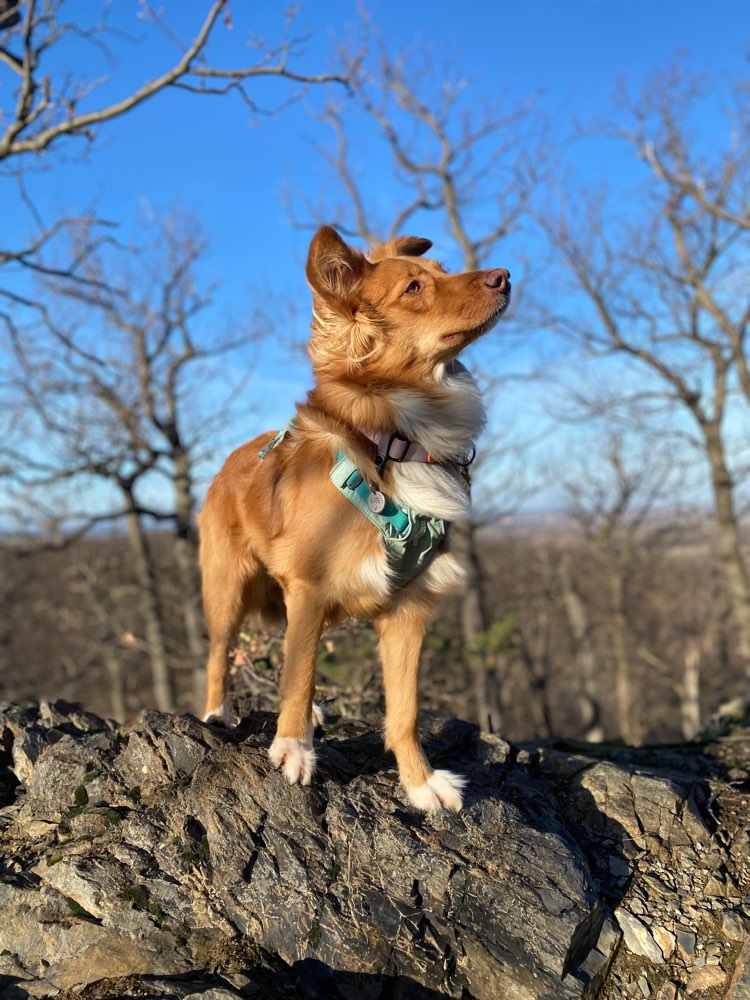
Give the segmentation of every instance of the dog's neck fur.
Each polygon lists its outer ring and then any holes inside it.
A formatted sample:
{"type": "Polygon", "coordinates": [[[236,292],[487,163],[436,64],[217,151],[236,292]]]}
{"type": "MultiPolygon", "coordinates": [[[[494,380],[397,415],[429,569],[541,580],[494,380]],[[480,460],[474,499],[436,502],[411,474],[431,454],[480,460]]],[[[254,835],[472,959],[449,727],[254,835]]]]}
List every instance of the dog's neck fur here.
{"type": "Polygon", "coordinates": [[[477,385],[470,373],[460,362],[454,361],[448,366],[440,364],[436,367],[433,380],[424,385],[389,383],[368,384],[359,379],[349,381],[341,379],[321,381],[308,395],[306,410],[315,411],[348,427],[355,433],[396,433],[420,444],[439,462],[469,452],[475,439],[484,428],[486,417],[477,385]]]}
{"type": "MultiPolygon", "coordinates": [[[[367,452],[367,468],[360,469],[368,478],[373,470],[371,448],[365,443],[366,431],[397,433],[423,446],[438,463],[469,453],[476,438],[484,427],[486,417],[478,387],[468,370],[458,361],[446,365],[441,364],[436,367],[433,381],[425,386],[382,384],[364,386],[361,381],[323,380],[309,393],[307,404],[298,411],[331,435],[334,450],[344,450],[356,462],[367,452]]],[[[465,512],[468,500],[456,472],[448,466],[439,464],[404,463],[389,466],[390,492],[395,500],[407,504],[424,513],[452,520],[465,512]]]]}
{"type": "Polygon", "coordinates": [[[477,437],[484,428],[486,416],[477,385],[469,372],[460,362],[454,361],[448,366],[440,364],[435,371],[434,388],[428,395],[412,387],[391,388],[387,393],[396,413],[397,429],[404,436],[419,443],[439,462],[470,452],[477,437]]]}

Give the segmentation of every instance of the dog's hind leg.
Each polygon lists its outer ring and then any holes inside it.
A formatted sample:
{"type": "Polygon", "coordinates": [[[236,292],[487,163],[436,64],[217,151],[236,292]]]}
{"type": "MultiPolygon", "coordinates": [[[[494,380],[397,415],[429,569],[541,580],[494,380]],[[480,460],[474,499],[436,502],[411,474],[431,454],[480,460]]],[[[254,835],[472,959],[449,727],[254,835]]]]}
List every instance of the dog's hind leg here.
{"type": "Polygon", "coordinates": [[[325,728],[328,721],[328,718],[326,710],[323,706],[313,701],[311,715],[311,721],[314,730],[316,727],[325,728]]]}
{"type": "Polygon", "coordinates": [[[269,757],[276,768],[281,768],[286,779],[291,783],[309,784],[315,769],[315,752],[313,748],[314,725],[322,721],[320,710],[313,704],[316,654],[325,619],[325,609],[313,588],[305,585],[297,585],[289,588],[285,595],[288,623],[285,644],[285,657],[281,681],[281,704],[276,736],[269,750],[269,757]]]}
{"type": "Polygon", "coordinates": [[[421,810],[431,812],[446,808],[458,811],[462,806],[462,791],[466,780],[449,771],[432,769],[419,742],[418,731],[418,687],[420,658],[425,631],[432,609],[417,601],[405,597],[396,608],[381,615],[374,621],[380,636],[380,652],[383,668],[386,708],[385,738],[387,747],[394,752],[397,762],[400,780],[412,805],[421,810]]]}
{"type": "Polygon", "coordinates": [[[214,543],[204,521],[202,522],[201,553],[202,588],[204,613],[209,636],[209,651],[206,668],[207,676],[206,699],[202,717],[204,722],[216,722],[228,725],[232,723],[227,695],[228,669],[228,657],[240,626],[252,603],[252,582],[260,567],[251,556],[241,559],[228,546],[214,543]]]}

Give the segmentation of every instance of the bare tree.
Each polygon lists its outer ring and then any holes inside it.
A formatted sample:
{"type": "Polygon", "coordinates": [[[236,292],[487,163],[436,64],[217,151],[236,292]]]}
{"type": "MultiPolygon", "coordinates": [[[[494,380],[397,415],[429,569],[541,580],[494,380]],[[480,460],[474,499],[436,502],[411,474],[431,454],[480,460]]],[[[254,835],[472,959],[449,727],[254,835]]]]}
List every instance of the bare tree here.
{"type": "Polygon", "coordinates": [[[583,294],[582,306],[563,315],[547,307],[545,321],[583,348],[588,358],[606,363],[619,358],[624,375],[612,407],[637,404],[642,412],[651,410],[664,432],[670,425],[699,450],[709,470],[718,534],[720,560],[727,583],[738,656],[750,678],[750,577],[741,539],[737,502],[738,472],[735,428],[747,425],[748,410],[738,402],[735,386],[750,400],[746,342],[750,312],[747,263],[750,246],[750,218],[747,207],[750,188],[750,132],[747,90],[737,90],[722,143],[693,134],[690,117],[704,97],[700,86],[675,68],[653,81],[637,101],[622,103],[630,125],[608,133],[629,144],[650,170],[627,217],[619,195],[616,206],[569,182],[557,205],[540,214],[540,221],[577,291],[583,294]]]}
{"type": "Polygon", "coordinates": [[[224,392],[203,385],[213,359],[234,360],[239,385],[245,370],[239,362],[254,338],[246,328],[221,337],[201,330],[200,317],[211,303],[211,291],[199,287],[195,268],[206,245],[197,224],[172,217],[160,227],[150,247],[111,247],[87,255],[80,267],[84,282],[45,277],[43,322],[21,329],[8,318],[14,366],[5,372],[7,410],[23,413],[15,433],[1,448],[12,510],[6,504],[6,516],[22,511],[28,519],[29,500],[39,496],[39,508],[54,506],[57,534],[63,544],[103,523],[123,520],[139,585],[139,599],[158,708],[171,711],[175,703],[165,625],[156,562],[146,528],[148,523],[172,524],[188,655],[196,669],[204,651],[198,606],[198,578],[195,531],[195,480],[202,454],[231,417],[232,385],[224,392]],[[66,501],[72,487],[77,493],[66,501]]]}
{"type": "MultiPolygon", "coordinates": [[[[356,101],[345,106],[330,101],[323,119],[332,129],[333,143],[317,147],[338,183],[343,200],[341,205],[303,202],[305,215],[318,221],[332,218],[341,231],[370,242],[413,229],[434,233],[437,226],[443,230],[462,270],[478,270],[494,259],[505,239],[520,228],[543,172],[544,157],[540,155],[543,127],[532,99],[501,110],[500,99],[481,107],[466,97],[467,84],[448,69],[438,85],[414,83],[435,77],[415,56],[391,55],[380,45],[369,64],[360,64],[349,80],[356,101]],[[378,214],[368,207],[379,202],[375,193],[378,180],[366,177],[350,139],[350,117],[355,111],[374,124],[382,141],[383,154],[376,162],[377,173],[390,169],[402,199],[378,214]]],[[[487,635],[493,621],[483,584],[476,532],[481,525],[481,516],[453,526],[453,547],[467,572],[461,610],[461,627],[483,717],[478,722],[496,728],[500,717],[485,695],[492,678],[481,676],[487,668],[476,638],[487,635]]],[[[487,491],[496,515],[500,496],[510,497],[496,466],[491,473],[496,485],[487,491]]],[[[518,454],[519,442],[497,444],[493,450],[518,454]]],[[[497,380],[488,373],[478,373],[490,391],[497,380]]],[[[303,214],[291,201],[293,218],[303,214]]],[[[519,503],[519,489],[511,502],[519,503]]]]}
{"type": "MultiPolygon", "coordinates": [[[[534,105],[530,100],[498,113],[498,100],[483,109],[464,108],[466,83],[445,79],[435,92],[422,95],[413,81],[420,78],[419,67],[405,57],[392,57],[381,47],[372,72],[362,66],[351,76],[350,85],[360,108],[373,120],[379,131],[398,186],[403,190],[402,203],[375,217],[367,206],[366,179],[362,179],[352,157],[347,131],[347,107],[330,102],[322,119],[332,129],[335,139],[332,145],[317,148],[341,183],[347,202],[334,212],[342,216],[335,220],[343,231],[371,242],[397,235],[416,218],[422,223],[436,219],[459,251],[463,269],[476,270],[485,264],[505,237],[517,230],[538,184],[542,170],[538,158],[541,124],[533,115],[534,105]]],[[[317,216],[333,207],[307,204],[308,211],[317,216]]]]}
{"type": "MultiPolygon", "coordinates": [[[[609,656],[602,656],[600,671],[609,663],[613,665],[617,724],[620,737],[629,744],[641,743],[642,730],[635,672],[640,631],[631,596],[633,575],[647,555],[652,562],[676,535],[679,523],[666,504],[673,501],[680,470],[671,457],[636,426],[628,435],[618,430],[606,432],[600,447],[594,447],[583,462],[562,483],[569,499],[570,513],[589,546],[599,566],[604,590],[603,615],[598,627],[606,634],[609,656]]],[[[586,667],[589,654],[586,641],[591,635],[587,628],[581,637],[584,641],[580,649],[586,667]]],[[[587,669],[581,673],[591,696],[595,682],[587,669]]],[[[646,641],[641,637],[640,646],[646,648],[646,641]]]]}
{"type": "Polygon", "coordinates": [[[561,591],[561,598],[575,646],[575,654],[580,676],[580,690],[578,700],[584,737],[588,742],[600,742],[605,738],[601,717],[601,700],[595,639],[595,624],[586,600],[572,570],[573,559],[569,550],[561,553],[557,568],[561,591]]]}
{"type": "MultiPolygon", "coordinates": [[[[0,375],[3,402],[3,457],[0,468],[9,515],[20,514],[25,528],[41,517],[60,531],[74,529],[67,542],[98,524],[123,519],[140,584],[139,599],[158,707],[169,710],[174,704],[170,659],[147,520],[170,520],[175,529],[175,557],[184,596],[185,636],[192,660],[201,657],[201,625],[197,608],[193,479],[198,453],[194,429],[185,424],[185,370],[195,373],[213,351],[205,344],[197,344],[189,323],[208,302],[194,292],[191,273],[201,247],[168,236],[167,278],[161,287],[117,285],[108,272],[114,247],[110,226],[87,211],[45,221],[28,193],[27,176],[70,148],[90,149],[103,129],[171,89],[195,95],[236,95],[253,114],[274,113],[316,84],[346,84],[345,73],[304,73],[296,70],[306,39],[297,32],[294,7],[285,13],[278,43],[269,45],[249,30],[239,65],[225,65],[214,58],[213,43],[218,33],[234,29],[228,0],[204,0],[189,38],[180,38],[162,11],[145,0],[132,8],[139,38],[110,23],[111,5],[71,10],[65,0],[1,0],[0,5],[0,85],[5,77],[0,115],[0,175],[16,181],[19,201],[28,209],[32,233],[21,246],[0,246],[0,322],[10,360],[0,375]],[[144,35],[162,34],[174,48],[174,58],[126,87],[118,98],[109,97],[118,83],[101,76],[95,62],[103,57],[113,68],[144,35]],[[269,77],[281,83],[276,108],[263,109],[253,97],[259,82],[269,77]],[[171,483],[172,507],[154,500],[154,479],[161,475],[171,483]],[[91,52],[92,62],[66,69],[70,43],[91,52]],[[62,302],[77,304],[77,316],[68,324],[58,315],[62,302]],[[109,492],[93,486],[87,503],[79,504],[81,485],[107,484],[109,492]]],[[[210,437],[210,419],[202,429],[210,437]]]]}
{"type": "Polygon", "coordinates": [[[92,142],[101,126],[127,113],[172,86],[200,95],[238,94],[255,113],[261,110],[247,86],[262,77],[277,77],[303,87],[317,83],[346,82],[345,74],[307,74],[295,71],[290,63],[303,52],[305,37],[292,35],[295,8],[287,9],[282,41],[273,48],[258,40],[251,45],[259,55],[252,65],[229,67],[213,65],[208,58],[209,41],[222,17],[227,30],[233,27],[228,0],[214,0],[208,5],[203,19],[190,40],[180,39],[163,19],[161,11],[146,2],[140,3],[137,17],[161,30],[174,44],[178,54],[174,62],[119,99],[84,112],[80,105],[88,103],[101,82],[79,73],[52,76],[41,71],[49,62],[49,52],[72,36],[85,39],[114,60],[108,41],[114,36],[123,38],[106,24],[108,5],[102,5],[99,21],[87,26],[64,20],[65,0],[22,0],[14,5],[5,0],[4,12],[0,14],[0,62],[16,77],[14,108],[6,117],[0,144],[0,161],[42,152],[63,139],[77,137],[92,142]]]}
{"type": "MultiPolygon", "coordinates": [[[[233,29],[229,0],[204,0],[202,21],[197,19],[193,36],[180,39],[160,9],[143,0],[132,12],[142,31],[157,31],[166,36],[175,49],[175,59],[114,100],[98,100],[104,80],[97,72],[77,65],[74,72],[49,67],[63,64],[70,40],[87,43],[95,55],[103,55],[112,67],[126,54],[128,44],[142,40],[108,24],[109,3],[92,4],[90,14],[83,20],[80,7],[68,16],[66,0],[4,0],[0,6],[0,80],[4,72],[6,85],[0,87],[5,107],[0,106],[0,168],[4,176],[17,178],[19,199],[28,207],[35,232],[22,247],[0,246],[0,269],[83,278],[77,270],[82,258],[73,258],[53,268],[44,254],[69,227],[95,219],[91,212],[45,222],[29,197],[24,176],[76,141],[90,148],[103,128],[173,88],[197,95],[237,95],[255,116],[264,112],[253,97],[253,85],[266,78],[275,78],[287,86],[274,112],[315,84],[346,83],[346,72],[311,74],[296,71],[295,66],[304,49],[306,37],[295,33],[295,8],[288,8],[278,44],[270,46],[248,32],[248,50],[255,54],[249,63],[230,67],[214,62],[210,44],[219,31],[233,29]]],[[[33,304],[17,281],[0,284],[0,295],[17,307],[33,304]]]]}
{"type": "MultiPolygon", "coordinates": [[[[87,627],[95,632],[95,641],[87,643],[92,653],[92,661],[103,661],[109,682],[110,702],[112,717],[125,722],[128,717],[125,677],[126,669],[122,650],[123,638],[129,633],[123,624],[118,621],[116,609],[133,600],[132,586],[121,585],[117,588],[110,588],[114,567],[98,564],[87,554],[89,558],[73,560],[69,571],[72,578],[72,585],[80,597],[93,622],[87,627]]],[[[97,662],[91,665],[96,669],[100,666],[97,662]]]]}

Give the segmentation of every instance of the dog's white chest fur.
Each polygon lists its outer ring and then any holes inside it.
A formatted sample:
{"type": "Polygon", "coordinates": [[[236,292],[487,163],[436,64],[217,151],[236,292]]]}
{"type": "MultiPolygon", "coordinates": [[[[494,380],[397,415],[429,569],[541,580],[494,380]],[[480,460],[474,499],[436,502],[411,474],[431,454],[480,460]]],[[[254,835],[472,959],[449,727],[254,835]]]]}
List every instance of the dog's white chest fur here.
{"type": "MultiPolygon", "coordinates": [[[[443,364],[435,372],[435,383],[441,391],[437,399],[429,398],[411,389],[392,390],[388,397],[396,408],[399,431],[411,440],[417,441],[439,462],[470,453],[486,422],[486,416],[477,385],[469,372],[461,365],[454,363],[457,370],[449,373],[443,364]]],[[[457,474],[441,464],[405,462],[392,466],[395,483],[394,500],[406,504],[423,513],[451,521],[464,515],[468,509],[469,499],[457,474]]]]}
{"type": "MultiPolygon", "coordinates": [[[[442,364],[436,372],[436,383],[443,391],[437,400],[428,398],[411,389],[398,389],[389,392],[389,398],[397,410],[399,431],[410,440],[418,442],[439,462],[471,453],[476,438],[483,429],[486,417],[477,385],[468,371],[456,363],[457,371],[449,373],[442,364]]],[[[424,514],[452,521],[465,515],[469,505],[469,498],[457,472],[441,464],[406,462],[391,465],[395,487],[392,497],[396,503],[407,505],[424,514]]],[[[444,552],[435,558],[421,576],[424,585],[433,592],[442,593],[457,585],[463,577],[463,570],[452,555],[444,552]]],[[[384,548],[381,556],[370,556],[362,563],[361,574],[365,583],[385,595],[390,591],[391,577],[384,548]]]]}

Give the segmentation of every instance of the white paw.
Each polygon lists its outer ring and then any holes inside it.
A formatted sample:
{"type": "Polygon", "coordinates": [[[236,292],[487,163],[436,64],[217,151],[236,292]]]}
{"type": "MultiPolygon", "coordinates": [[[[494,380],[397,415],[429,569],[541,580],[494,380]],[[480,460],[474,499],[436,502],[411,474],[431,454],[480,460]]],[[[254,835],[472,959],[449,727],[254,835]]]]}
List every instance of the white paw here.
{"type": "Polygon", "coordinates": [[[302,741],[294,738],[276,737],[268,751],[269,757],[275,768],[281,768],[285,778],[291,784],[309,785],[315,769],[316,757],[312,744],[312,737],[307,741],[302,741]]]}
{"type": "Polygon", "coordinates": [[[450,809],[457,812],[462,808],[462,792],[467,782],[466,779],[447,770],[435,770],[423,785],[415,787],[409,787],[405,789],[410,803],[417,809],[430,813],[436,812],[443,808],[450,809]]]}
{"type": "Polygon", "coordinates": [[[312,708],[312,712],[311,716],[313,728],[320,727],[324,727],[327,721],[327,716],[323,707],[313,701],[312,708]]]}
{"type": "Polygon", "coordinates": [[[211,710],[203,716],[202,721],[207,724],[216,724],[230,727],[234,726],[228,700],[226,700],[219,706],[211,710]]]}

